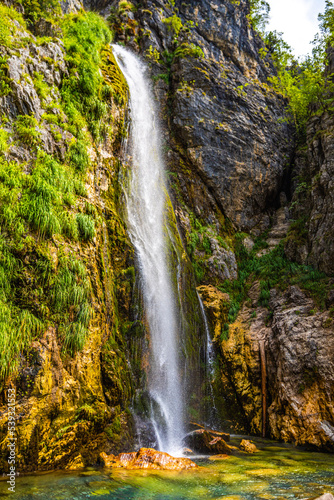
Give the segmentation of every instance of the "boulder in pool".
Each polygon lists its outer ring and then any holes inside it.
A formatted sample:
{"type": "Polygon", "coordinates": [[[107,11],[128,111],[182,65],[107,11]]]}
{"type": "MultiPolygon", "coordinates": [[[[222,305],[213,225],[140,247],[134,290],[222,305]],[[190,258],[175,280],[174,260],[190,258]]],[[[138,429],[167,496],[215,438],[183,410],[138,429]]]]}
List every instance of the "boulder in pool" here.
{"type": "Polygon", "coordinates": [[[166,470],[187,470],[199,467],[193,461],[188,458],[175,458],[167,453],[158,451],[151,448],[141,448],[138,452],[126,453],[122,453],[117,456],[112,455],[108,455],[104,452],[100,454],[101,460],[105,467],[132,469],[143,469],[166,470]]]}
{"type": "Polygon", "coordinates": [[[320,497],[318,497],[315,499],[313,500],[334,500],[334,496],[330,493],[326,493],[320,497]]]}
{"type": "Polygon", "coordinates": [[[198,429],[188,434],[185,439],[185,445],[192,449],[194,451],[198,453],[209,454],[231,454],[232,449],[221,436],[216,436],[210,432],[204,429],[198,429]]]}
{"type": "Polygon", "coordinates": [[[259,451],[256,446],[255,444],[248,440],[243,439],[240,444],[240,449],[245,452],[251,454],[256,452],[259,451]]]}

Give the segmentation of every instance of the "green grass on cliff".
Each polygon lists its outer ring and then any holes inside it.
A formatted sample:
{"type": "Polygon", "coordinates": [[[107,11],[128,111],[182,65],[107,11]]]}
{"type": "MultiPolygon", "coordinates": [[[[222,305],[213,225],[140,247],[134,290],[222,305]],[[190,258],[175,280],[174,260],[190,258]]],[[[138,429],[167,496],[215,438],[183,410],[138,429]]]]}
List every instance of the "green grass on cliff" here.
{"type": "Polygon", "coordinates": [[[236,235],[236,254],[238,262],[238,279],[234,281],[226,281],[219,287],[221,291],[226,292],[230,295],[231,303],[228,319],[228,323],[224,327],[222,334],[224,339],[228,337],[228,325],[234,322],[241,307],[248,297],[248,292],[254,281],[259,281],[261,289],[259,300],[259,305],[270,308],[269,304],[270,296],[270,291],[274,288],[284,291],[289,285],[297,285],[309,295],[314,301],[316,306],[320,309],[324,309],[329,285],[329,279],[325,274],[320,272],[309,266],[297,264],[288,260],[285,254],[283,241],[275,248],[270,252],[260,257],[256,255],[260,249],[265,247],[265,240],[261,237],[257,239],[254,248],[249,253],[242,243],[244,235],[240,233],[236,235]]]}
{"type": "Polygon", "coordinates": [[[94,140],[99,141],[104,135],[104,125],[108,109],[104,97],[106,85],[100,71],[102,62],[100,53],[102,49],[112,41],[112,34],[105,22],[101,17],[92,12],[81,12],[77,14],[72,14],[65,17],[62,23],[62,27],[64,34],[64,43],[66,50],[66,58],[70,69],[69,76],[63,80],[61,92],[64,104],[64,109],[71,122],[70,131],[79,137],[82,133],[83,124],[87,124],[89,131],[92,135],[94,140]]]}
{"type": "MultiPolygon", "coordinates": [[[[90,280],[84,263],[72,255],[79,245],[89,244],[96,235],[97,210],[87,200],[85,184],[87,171],[92,167],[87,149],[105,138],[106,132],[104,122],[110,121],[110,83],[106,83],[101,70],[106,71],[101,54],[112,40],[112,34],[103,19],[95,13],[80,12],[61,17],[59,10],[53,11],[54,1],[23,0],[28,29],[20,13],[0,3],[0,40],[11,50],[15,29],[14,19],[28,31],[42,16],[61,26],[68,72],[61,85],[59,99],[45,83],[42,74],[28,75],[46,111],[39,123],[34,115],[17,116],[10,134],[0,127],[0,380],[15,372],[20,362],[20,355],[50,326],[55,326],[65,351],[72,355],[84,346],[92,313],[90,280]],[[61,138],[64,130],[70,132],[73,136],[67,143],[67,152],[62,160],[43,151],[42,130],[46,123],[55,128],[53,132],[61,138]],[[33,159],[28,163],[7,162],[6,155],[13,141],[28,149],[33,159]],[[69,250],[66,255],[60,252],[63,245],[69,250]]],[[[0,85],[0,96],[11,92],[9,80],[5,78],[0,85]]],[[[0,58],[0,77],[6,77],[6,58],[0,58]]],[[[8,127],[8,121],[1,117],[1,125],[8,127]]]]}

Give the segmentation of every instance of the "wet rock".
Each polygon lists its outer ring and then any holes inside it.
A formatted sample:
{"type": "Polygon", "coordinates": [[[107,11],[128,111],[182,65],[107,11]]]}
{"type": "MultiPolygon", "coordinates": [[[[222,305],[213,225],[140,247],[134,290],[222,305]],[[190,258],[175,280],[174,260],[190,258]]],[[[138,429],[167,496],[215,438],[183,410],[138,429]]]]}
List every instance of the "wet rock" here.
{"type": "Polygon", "coordinates": [[[186,470],[199,467],[188,458],[176,458],[166,453],[155,450],[151,448],[141,448],[138,452],[128,453],[122,453],[116,457],[113,455],[108,455],[104,452],[100,454],[101,460],[105,467],[117,468],[136,469],[172,470],[186,470]]]}
{"type": "Polygon", "coordinates": [[[224,324],[226,323],[230,305],[230,300],[229,295],[220,291],[215,287],[211,285],[207,286],[203,285],[196,288],[202,300],[206,311],[213,335],[213,340],[219,339],[224,324]]]}
{"type": "Polygon", "coordinates": [[[183,455],[188,456],[194,455],[193,449],[192,451],[190,448],[184,448],[183,451],[183,455]]]}
{"type": "Polygon", "coordinates": [[[203,429],[205,428],[204,425],[199,424],[195,422],[190,422],[188,426],[190,430],[194,430],[203,429]]]}
{"type": "Polygon", "coordinates": [[[255,444],[248,440],[245,440],[243,439],[240,444],[240,448],[247,453],[252,454],[258,451],[258,450],[255,444]]]}
{"type": "Polygon", "coordinates": [[[231,454],[231,448],[220,436],[215,436],[210,432],[206,430],[202,429],[198,429],[188,434],[185,439],[185,444],[193,450],[198,453],[209,454],[231,454]]]}
{"type": "Polygon", "coordinates": [[[66,467],[67,470],[79,470],[85,467],[85,465],[82,457],[80,454],[73,458],[66,467]]]}

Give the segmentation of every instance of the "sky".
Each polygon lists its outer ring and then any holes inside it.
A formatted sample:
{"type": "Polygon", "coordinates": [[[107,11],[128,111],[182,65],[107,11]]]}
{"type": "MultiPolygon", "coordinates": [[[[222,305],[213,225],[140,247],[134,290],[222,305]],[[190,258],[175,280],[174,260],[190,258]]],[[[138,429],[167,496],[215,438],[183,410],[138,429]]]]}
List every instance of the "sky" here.
{"type": "Polygon", "coordinates": [[[325,0],[267,0],[271,8],[269,24],[265,30],[283,32],[283,38],[292,48],[295,56],[302,56],[312,52],[312,46],[311,42],[318,31],[318,22],[317,17],[320,12],[324,12],[325,0]]]}

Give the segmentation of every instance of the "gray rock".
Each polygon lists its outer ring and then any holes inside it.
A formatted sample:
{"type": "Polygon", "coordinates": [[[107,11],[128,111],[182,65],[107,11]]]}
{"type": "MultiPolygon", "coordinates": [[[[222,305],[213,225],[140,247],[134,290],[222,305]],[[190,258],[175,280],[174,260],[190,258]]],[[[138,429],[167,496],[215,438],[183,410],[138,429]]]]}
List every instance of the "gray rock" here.
{"type": "MultiPolygon", "coordinates": [[[[285,168],[288,167],[293,148],[290,129],[284,120],[286,101],[270,90],[267,84],[267,77],[275,73],[269,59],[262,60],[258,52],[263,46],[261,40],[252,30],[247,19],[248,3],[242,0],[238,6],[219,0],[213,4],[210,0],[177,2],[178,14],[184,23],[188,20],[194,21],[194,27],[184,39],[201,47],[205,55],[204,59],[180,58],[172,64],[169,92],[172,97],[169,102],[170,121],[169,125],[175,139],[175,151],[182,152],[182,158],[210,193],[219,209],[229,218],[237,229],[261,231],[267,227],[274,200],[279,197],[285,168]]],[[[173,37],[162,19],[173,15],[168,1],[156,1],[146,0],[143,4],[143,11],[139,8],[137,18],[146,35],[142,39],[141,51],[145,53],[151,46],[161,54],[166,50],[173,52],[173,37]]],[[[165,72],[163,65],[155,66],[151,63],[154,74],[165,72]]],[[[183,183],[189,188],[194,179],[182,178],[183,183]]]]}

